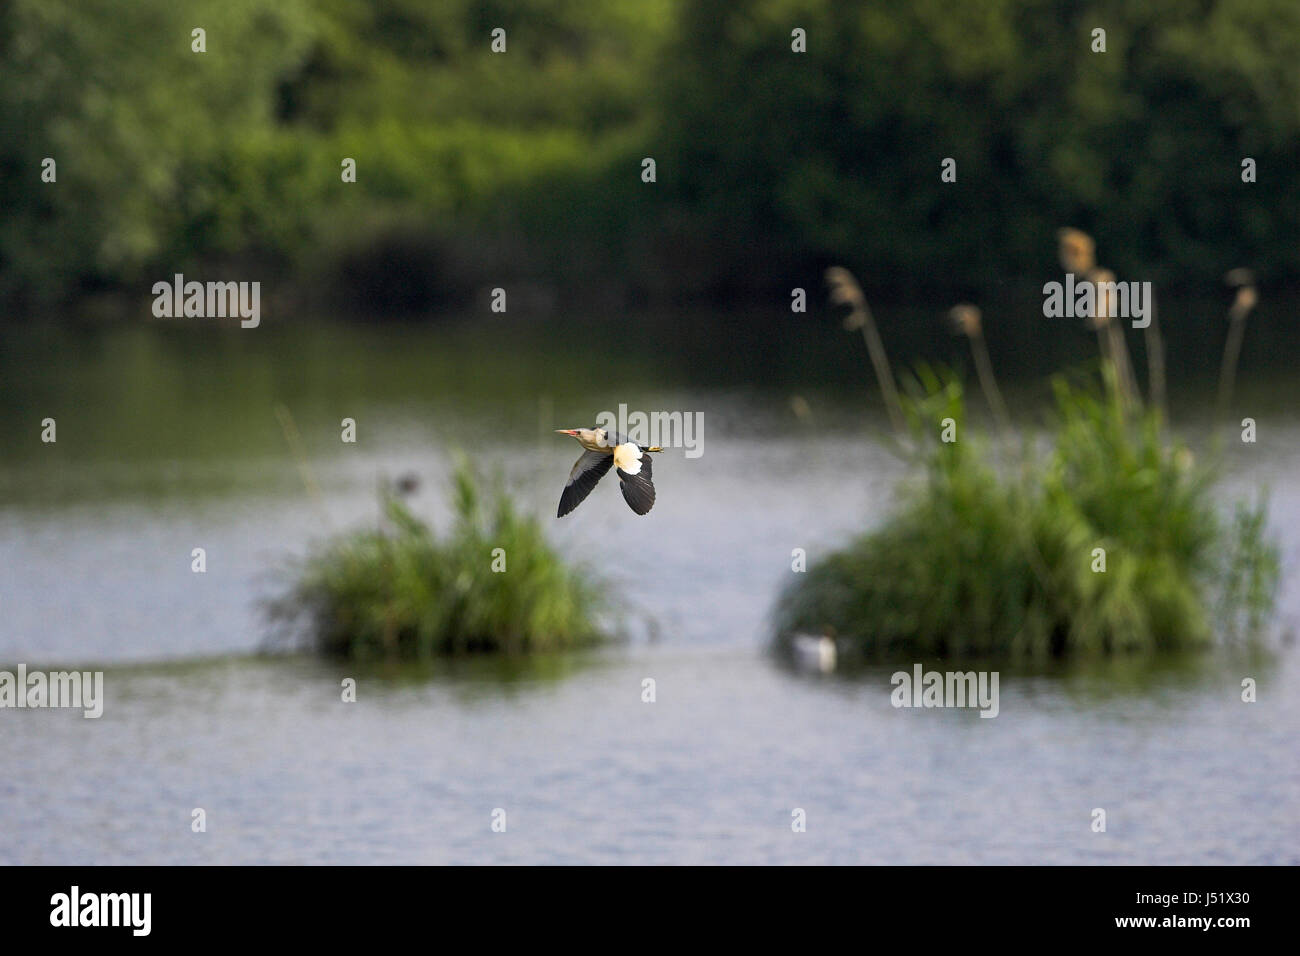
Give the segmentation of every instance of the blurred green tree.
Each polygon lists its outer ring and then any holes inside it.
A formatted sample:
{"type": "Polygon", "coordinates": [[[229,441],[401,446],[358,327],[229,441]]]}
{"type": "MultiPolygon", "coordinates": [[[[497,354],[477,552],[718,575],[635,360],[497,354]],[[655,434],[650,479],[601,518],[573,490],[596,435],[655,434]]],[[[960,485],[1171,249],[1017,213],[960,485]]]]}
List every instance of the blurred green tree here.
{"type": "Polygon", "coordinates": [[[1052,270],[1052,231],[1068,223],[1095,233],[1111,269],[1161,282],[1215,282],[1226,268],[1249,262],[1269,279],[1300,277],[1300,74],[1300,5],[1288,0],[1152,0],[1139,6],[1106,0],[883,0],[870,4],[832,0],[440,0],[196,0],[182,8],[168,0],[0,0],[0,301],[51,305],[99,289],[133,289],[174,270],[243,262],[296,279],[299,286],[340,285],[368,308],[422,307],[429,299],[520,275],[581,289],[610,284],[657,298],[751,298],[806,281],[828,262],[851,264],[873,291],[980,294],[1052,270]],[[659,182],[647,187],[637,176],[642,156],[656,158],[659,182]],[[58,184],[39,181],[44,157],[58,161],[58,184]],[[508,53],[490,51],[490,30],[507,30],[508,53]],[[1255,158],[1260,181],[1242,183],[1240,161],[1255,158]],[[190,30],[207,29],[207,53],[191,52],[190,30]],[[340,182],[342,158],[357,160],[357,183],[340,182]],[[1091,52],[1091,29],[1107,29],[1107,52],[1091,52]],[[940,163],[956,160],[957,184],[941,182],[940,163]],[[807,31],[807,53],[791,51],[793,28],[807,31]]]}
{"type": "Polygon", "coordinates": [[[1102,236],[1109,265],[1163,281],[1190,274],[1212,283],[1235,262],[1248,261],[1295,278],[1300,256],[1295,240],[1300,210],[1300,73],[1300,6],[1288,0],[1154,0],[1141,4],[1068,0],[885,0],[867,5],[816,0],[704,0],[687,6],[665,57],[666,96],[661,112],[677,175],[664,178],[677,203],[690,211],[697,239],[722,255],[714,282],[790,279],[780,268],[834,260],[855,265],[874,289],[973,283],[982,289],[1050,262],[1053,230],[1072,223],[1102,236]],[[1268,182],[1242,183],[1240,163],[1248,155],[1268,171],[1268,182]],[[790,30],[797,25],[808,32],[807,54],[790,52],[790,30]],[[957,159],[958,185],[940,182],[940,162],[957,159]],[[1092,28],[1107,29],[1107,52],[1091,52],[1092,28]]]}

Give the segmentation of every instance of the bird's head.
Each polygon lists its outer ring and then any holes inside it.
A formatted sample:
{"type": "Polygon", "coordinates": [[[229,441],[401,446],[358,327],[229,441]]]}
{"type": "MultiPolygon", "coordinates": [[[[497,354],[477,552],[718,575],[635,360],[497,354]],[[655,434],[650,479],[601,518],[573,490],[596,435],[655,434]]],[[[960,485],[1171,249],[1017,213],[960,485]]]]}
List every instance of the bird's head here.
{"type": "Polygon", "coordinates": [[[556,433],[570,436],[579,441],[585,448],[594,449],[606,446],[606,433],[604,429],[598,428],[575,428],[573,429],[558,429],[556,433]]]}

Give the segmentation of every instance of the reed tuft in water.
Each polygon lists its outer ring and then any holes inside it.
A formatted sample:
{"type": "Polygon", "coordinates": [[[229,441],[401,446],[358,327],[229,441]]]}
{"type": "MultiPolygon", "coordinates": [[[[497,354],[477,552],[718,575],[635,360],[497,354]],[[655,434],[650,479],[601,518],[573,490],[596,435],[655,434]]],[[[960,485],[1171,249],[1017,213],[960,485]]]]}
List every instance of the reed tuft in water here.
{"type": "Polygon", "coordinates": [[[868,660],[899,653],[924,656],[1042,659],[1175,651],[1209,647],[1216,641],[1253,644],[1273,603],[1278,575],[1278,553],[1264,535],[1264,508],[1240,506],[1230,520],[1220,516],[1213,472],[1196,464],[1190,450],[1168,438],[1154,408],[1135,421],[1125,411],[1118,388],[1101,394],[1058,378],[1050,447],[1005,472],[996,467],[982,442],[971,436],[948,444],[939,440],[941,419],[952,418],[962,428],[965,404],[958,381],[924,372],[919,392],[905,402],[915,437],[920,478],[905,486],[899,508],[884,524],[810,566],[783,595],[776,613],[780,641],[798,633],[832,634],[847,649],[868,660]]]}
{"type": "Polygon", "coordinates": [[[603,637],[596,620],[601,608],[599,589],[584,572],[567,564],[549,545],[536,518],[522,515],[500,485],[489,489],[467,462],[460,462],[452,480],[454,519],[447,533],[440,537],[391,491],[381,492],[381,526],[349,531],[326,540],[295,567],[295,581],[286,593],[269,604],[270,617],[290,633],[305,627],[312,648],[323,654],[359,659],[392,658],[418,659],[485,652],[526,653],[561,650],[596,643],[603,637]]]}
{"type": "MultiPolygon", "coordinates": [[[[1007,463],[982,437],[967,430],[963,390],[957,378],[920,368],[897,405],[912,440],[898,446],[914,457],[916,476],[901,487],[899,505],[883,524],[812,564],[781,595],[775,613],[778,645],[789,648],[799,635],[830,635],[844,654],[870,661],[894,655],[1023,660],[1101,657],[1191,650],[1220,645],[1256,647],[1274,605],[1280,570],[1277,548],[1267,536],[1264,504],[1222,509],[1215,468],[1198,465],[1191,451],[1169,433],[1161,400],[1143,408],[1112,309],[1104,302],[1093,318],[1102,349],[1102,382],[1053,379],[1056,402],[1044,443],[1025,439],[1018,461],[1007,463]]],[[[955,330],[971,338],[982,388],[1004,434],[1010,427],[983,343],[980,310],[965,303],[949,312],[955,330]]],[[[1254,303],[1254,285],[1245,273],[1229,278],[1239,289],[1220,390],[1221,403],[1229,396],[1245,317],[1254,303]]],[[[1095,265],[1092,239],[1075,229],[1059,235],[1061,263],[1068,270],[1108,279],[1095,265]]],[[[879,379],[893,381],[887,359],[879,347],[871,349],[879,379]]],[[[859,310],[843,283],[832,298],[859,310]]]]}

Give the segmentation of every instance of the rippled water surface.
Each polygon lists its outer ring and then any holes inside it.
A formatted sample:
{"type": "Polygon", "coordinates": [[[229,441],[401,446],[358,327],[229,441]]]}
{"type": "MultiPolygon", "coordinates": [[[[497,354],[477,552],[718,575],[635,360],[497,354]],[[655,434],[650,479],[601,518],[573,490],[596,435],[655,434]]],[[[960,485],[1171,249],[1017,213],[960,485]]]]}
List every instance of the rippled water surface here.
{"type": "Polygon", "coordinates": [[[439,862],[1300,863],[1300,665],[1284,640],[1300,613],[1300,419],[1284,400],[1260,406],[1261,442],[1229,458],[1228,490],[1239,495],[1267,485],[1285,573],[1275,656],[1248,664],[1218,661],[1002,676],[1000,714],[891,708],[889,669],[822,678],[790,672],[766,653],[767,617],[797,546],[814,555],[883,516],[904,471],[858,414],[854,389],[825,389],[786,370],[760,388],[659,367],[653,356],[629,355],[624,384],[586,380],[584,363],[499,342],[402,329],[380,333],[301,329],[256,346],[231,335],[179,336],[157,330],[22,339],[3,356],[0,497],[0,666],[102,666],[107,700],[101,720],[50,710],[0,710],[0,863],[435,863],[439,862]],[[300,656],[258,656],[268,637],[259,602],[277,592],[285,562],[327,530],[374,520],[379,476],[421,475],[414,507],[437,523],[447,517],[443,482],[456,446],[501,469],[524,503],[542,513],[559,547],[612,583],[626,640],[594,653],[515,663],[475,661],[417,671],[361,671],[300,656]],[[547,430],[583,424],[634,391],[644,407],[704,412],[704,455],[667,454],[655,464],[660,499],[649,519],[634,518],[610,482],[564,522],[549,518],[577,447],[547,430]],[[292,409],[324,498],[320,507],[306,494],[271,408],[278,401],[292,409]],[[1259,703],[1239,702],[1241,677],[1259,678],[1259,703]],[[57,418],[58,444],[40,445],[39,421],[57,418]],[[339,442],[341,418],[357,419],[359,443],[339,442]],[[806,396],[810,422],[789,413],[792,393],[806,396]],[[193,547],[206,548],[208,573],[190,573],[193,547]],[[340,701],[340,681],[358,679],[357,703],[340,701]],[[1090,832],[1090,812],[1107,809],[1107,833],[1090,832]],[[207,833],[190,832],[193,808],[206,810],[207,833]],[[791,832],[792,809],[807,811],[807,833],[791,832]],[[507,832],[491,832],[493,809],[506,809],[507,832]],[[654,678],[658,700],[642,703],[643,679],[654,678]]]}

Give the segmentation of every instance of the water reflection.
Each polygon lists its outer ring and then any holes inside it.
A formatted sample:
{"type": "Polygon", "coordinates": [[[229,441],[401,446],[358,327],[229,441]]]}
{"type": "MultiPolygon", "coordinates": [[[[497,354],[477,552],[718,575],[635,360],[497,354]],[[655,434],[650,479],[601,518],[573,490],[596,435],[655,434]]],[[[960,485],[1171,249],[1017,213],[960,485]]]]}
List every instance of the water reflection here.
{"type": "MultiPolygon", "coordinates": [[[[1260,660],[1132,660],[1002,671],[1000,716],[984,721],[973,711],[893,709],[889,667],[849,668],[819,679],[787,670],[767,652],[768,610],[790,573],[791,548],[832,548],[888,510],[904,467],[877,441],[859,356],[847,355],[838,328],[804,342],[797,357],[760,343],[748,359],[725,355],[703,330],[648,348],[635,330],[610,346],[627,358],[622,385],[598,380],[543,329],[276,327],[264,322],[258,338],[165,328],[13,333],[0,359],[0,664],[105,666],[107,703],[99,722],[48,711],[0,711],[0,802],[0,862],[1132,862],[1300,862],[1299,670],[1289,649],[1260,660]],[[629,641],[600,651],[538,658],[364,666],[301,657],[256,655],[268,638],[258,602],[277,590],[277,572],[325,531],[374,521],[380,476],[420,475],[412,505],[438,527],[448,516],[443,490],[451,446],[479,448],[487,467],[501,466],[526,506],[551,515],[573,451],[544,432],[627,402],[631,390],[645,406],[705,412],[705,455],[655,461],[660,500],[636,550],[619,548],[606,529],[629,518],[618,495],[591,497],[580,520],[547,524],[559,549],[597,569],[625,598],[618,621],[629,641]],[[277,401],[291,406],[322,490],[329,526],[306,495],[271,409],[277,401]],[[1093,805],[1114,806],[1112,832],[1097,840],[1086,816],[1093,805]],[[510,840],[492,840],[488,813],[510,807],[510,840]],[[206,808],[212,827],[202,839],[188,830],[192,807],[206,808]],[[58,417],[59,443],[40,444],[38,421],[58,417]],[[791,839],[791,808],[808,810],[809,831],[791,839]],[[1241,703],[1240,680],[1258,678],[1259,703],[1241,703]],[[357,419],[357,445],[339,442],[341,418],[357,419]],[[190,573],[191,548],[207,550],[207,574],[190,573]],[[342,702],[343,678],[357,679],[357,703],[342,702]],[[656,702],[642,702],[645,679],[655,680],[656,702]]],[[[1270,483],[1272,520],[1285,554],[1279,629],[1293,628],[1300,606],[1294,572],[1300,560],[1300,440],[1293,380],[1251,385],[1268,438],[1229,462],[1233,495],[1270,483]]]]}

